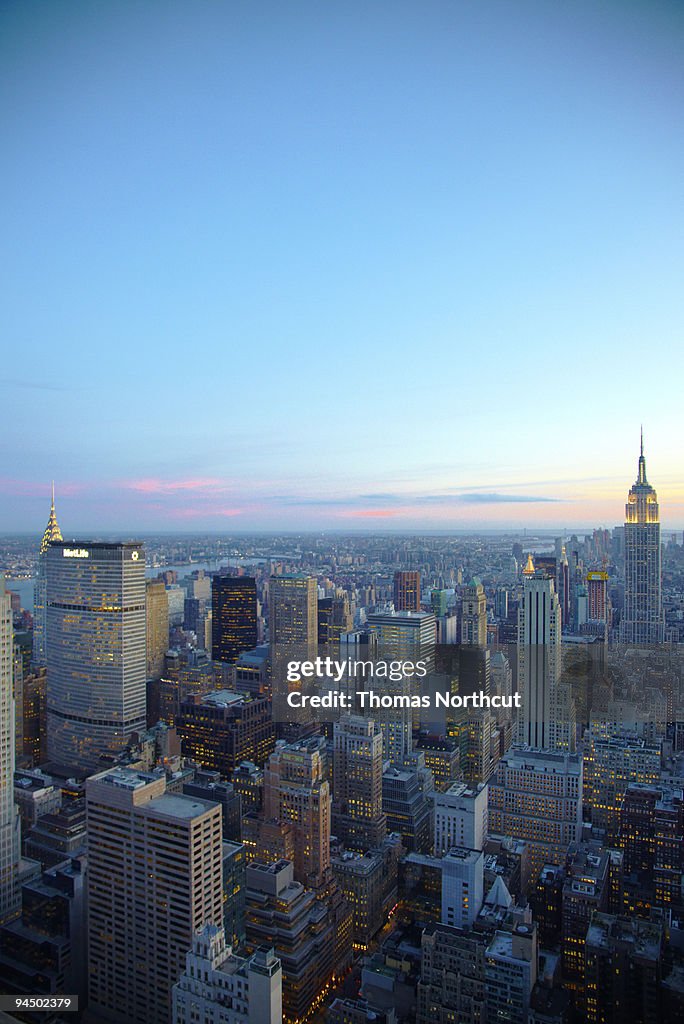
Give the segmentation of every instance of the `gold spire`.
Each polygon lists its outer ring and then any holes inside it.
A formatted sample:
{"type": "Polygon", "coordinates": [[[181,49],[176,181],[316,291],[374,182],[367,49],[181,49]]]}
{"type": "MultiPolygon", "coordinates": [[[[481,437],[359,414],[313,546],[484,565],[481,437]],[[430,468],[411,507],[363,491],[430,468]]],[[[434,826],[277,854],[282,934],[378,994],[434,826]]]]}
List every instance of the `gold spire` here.
{"type": "Polygon", "coordinates": [[[51,506],[48,522],[44,532],[40,547],[40,555],[45,554],[51,541],[59,541],[63,540],[60,528],[55,513],[54,488],[54,481],[52,481],[51,506]]]}
{"type": "Polygon", "coordinates": [[[531,553],[528,553],[527,563],[525,568],[523,571],[523,575],[534,575],[535,571],[535,567],[533,561],[531,553]]]}

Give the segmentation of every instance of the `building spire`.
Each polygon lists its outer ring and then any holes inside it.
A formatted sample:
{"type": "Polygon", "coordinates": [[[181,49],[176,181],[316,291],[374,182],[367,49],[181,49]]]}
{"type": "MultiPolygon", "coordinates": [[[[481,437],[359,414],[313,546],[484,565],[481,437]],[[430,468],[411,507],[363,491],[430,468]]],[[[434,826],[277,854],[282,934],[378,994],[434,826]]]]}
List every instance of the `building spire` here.
{"type": "Polygon", "coordinates": [[[523,569],[523,575],[535,575],[535,568],[533,560],[531,553],[528,553],[527,563],[525,569],[523,569]]]}
{"type": "Polygon", "coordinates": [[[56,517],[55,508],[54,481],[53,480],[51,490],[51,507],[48,522],[44,532],[40,547],[40,555],[45,554],[51,541],[60,541],[63,539],[59,525],[56,517]]]}
{"type": "Polygon", "coordinates": [[[643,425],[641,428],[640,455],[638,465],[638,473],[637,484],[647,484],[645,463],[643,435],[643,425]]]}

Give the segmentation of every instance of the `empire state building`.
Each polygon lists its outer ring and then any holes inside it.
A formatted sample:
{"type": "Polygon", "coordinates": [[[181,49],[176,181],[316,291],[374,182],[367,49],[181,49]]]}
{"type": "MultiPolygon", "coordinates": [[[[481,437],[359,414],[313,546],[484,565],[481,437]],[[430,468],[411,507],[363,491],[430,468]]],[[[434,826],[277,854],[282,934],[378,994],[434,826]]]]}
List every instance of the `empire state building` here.
{"type": "Polygon", "coordinates": [[[637,479],[629,492],[626,507],[625,534],[625,596],[624,611],[620,628],[620,641],[624,643],[655,643],[662,642],[664,634],[661,575],[661,550],[659,509],[656,491],[647,481],[642,432],[637,479]]]}

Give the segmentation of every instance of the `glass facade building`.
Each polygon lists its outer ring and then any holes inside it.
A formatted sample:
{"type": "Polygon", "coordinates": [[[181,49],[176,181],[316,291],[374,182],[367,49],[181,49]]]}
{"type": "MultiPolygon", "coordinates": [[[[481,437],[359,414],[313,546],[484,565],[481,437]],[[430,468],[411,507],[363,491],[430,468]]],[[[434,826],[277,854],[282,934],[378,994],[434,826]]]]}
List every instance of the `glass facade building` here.
{"type": "Polygon", "coordinates": [[[88,770],[97,767],[100,757],[121,750],[132,734],[146,731],[146,651],[145,554],[141,543],[95,543],[74,541],[51,543],[46,556],[47,593],[46,648],[48,666],[47,707],[48,759],[88,770]]]}

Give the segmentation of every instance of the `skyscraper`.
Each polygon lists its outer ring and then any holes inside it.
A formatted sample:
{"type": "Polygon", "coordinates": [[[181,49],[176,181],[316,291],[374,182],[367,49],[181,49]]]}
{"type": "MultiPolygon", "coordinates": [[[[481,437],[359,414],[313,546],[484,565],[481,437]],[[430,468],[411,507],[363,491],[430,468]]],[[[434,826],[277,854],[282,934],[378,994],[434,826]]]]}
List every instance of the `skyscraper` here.
{"type": "Polygon", "coordinates": [[[463,599],[461,625],[461,642],[470,645],[486,646],[487,640],[486,599],[483,586],[479,579],[473,578],[463,592],[463,599]]]}
{"type": "Polygon", "coordinates": [[[62,541],[62,536],[55,513],[54,488],[54,483],[52,489],[51,509],[40,547],[34,584],[33,654],[33,664],[37,667],[42,667],[46,665],[46,652],[45,648],[46,628],[46,556],[49,544],[54,541],[62,541]]]}
{"type": "Polygon", "coordinates": [[[574,708],[567,686],[561,680],[561,612],[553,581],[542,572],[536,570],[530,554],[523,576],[523,595],[518,614],[518,688],[522,695],[522,705],[518,720],[518,743],[524,746],[547,750],[558,749],[574,750],[575,740],[574,708]]]}
{"type": "Polygon", "coordinates": [[[245,576],[231,576],[222,574],[213,576],[212,583],[212,660],[233,664],[243,652],[254,649],[257,644],[257,600],[256,579],[245,576]]]}
{"type": "Polygon", "coordinates": [[[624,531],[625,553],[625,590],[624,609],[620,626],[620,640],[624,643],[657,643],[663,641],[664,631],[661,580],[661,551],[659,509],[656,491],[647,481],[642,432],[637,479],[628,493],[624,531]]]}
{"type": "Polygon", "coordinates": [[[299,576],[273,576],[269,581],[270,633],[271,647],[286,647],[297,646],[303,649],[301,654],[296,657],[315,657],[317,648],[318,628],[317,602],[318,596],[316,581],[313,577],[299,576]]]}
{"type": "Polygon", "coordinates": [[[420,600],[421,596],[420,573],[416,571],[397,571],[394,576],[394,606],[396,611],[420,612],[420,600]]]}
{"type": "Polygon", "coordinates": [[[94,1020],[123,1024],[169,1024],[172,987],[181,975],[194,933],[206,924],[222,925],[223,913],[221,808],[218,804],[189,796],[167,793],[165,777],[126,769],[114,769],[89,778],[86,785],[88,839],[88,910],[89,1010],[94,1020]]]}
{"type": "Polygon", "coordinates": [[[13,630],[10,594],[5,585],[4,576],[0,576],[0,923],[4,923],[18,914],[20,907],[19,871],[20,851],[20,821],[18,809],[15,805],[13,778],[15,763],[15,720],[12,678],[13,666],[13,630]]]}
{"type": "Polygon", "coordinates": [[[334,725],[334,760],[333,764],[334,806],[334,833],[351,849],[363,851],[377,847],[386,835],[386,818],[382,808],[383,786],[383,735],[378,723],[360,716],[344,715],[334,725]]]}
{"type": "Polygon", "coordinates": [[[325,740],[321,737],[313,737],[290,744],[279,742],[264,771],[264,806],[265,818],[291,824],[294,829],[295,839],[294,873],[296,880],[310,888],[317,889],[322,885],[330,865],[331,801],[329,783],[324,777],[324,764],[322,756],[325,749],[325,740]]]}
{"type": "Polygon", "coordinates": [[[159,680],[164,672],[164,658],[169,646],[169,608],[167,592],[164,583],[159,580],[148,580],[146,584],[146,638],[147,660],[147,678],[151,680],[159,680]]]}
{"type": "Polygon", "coordinates": [[[46,554],[47,582],[47,657],[49,665],[47,695],[48,756],[50,760],[87,769],[96,768],[101,755],[122,748],[132,734],[146,731],[146,640],[145,553],[140,543],[51,542],[46,554]]]}

